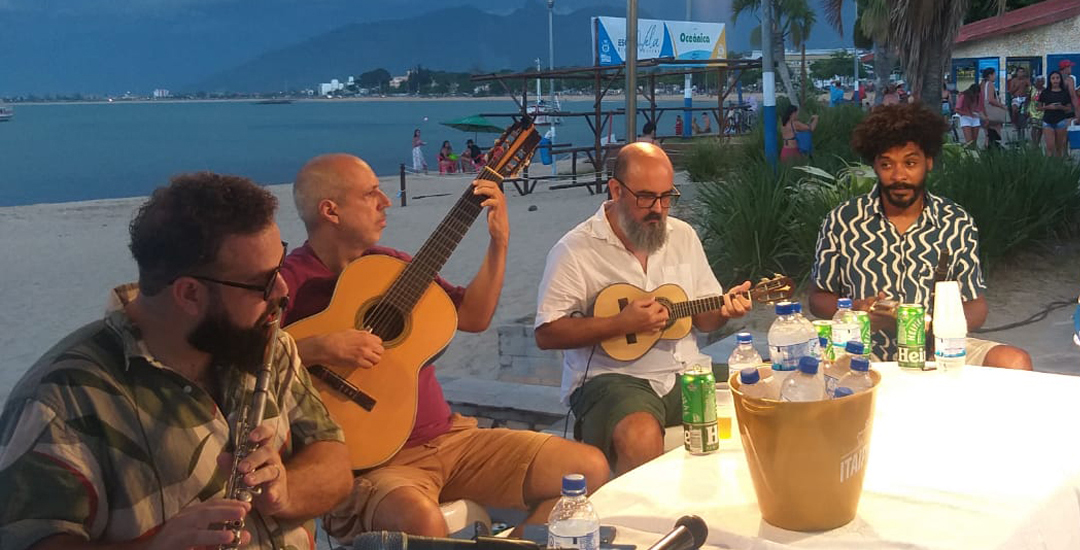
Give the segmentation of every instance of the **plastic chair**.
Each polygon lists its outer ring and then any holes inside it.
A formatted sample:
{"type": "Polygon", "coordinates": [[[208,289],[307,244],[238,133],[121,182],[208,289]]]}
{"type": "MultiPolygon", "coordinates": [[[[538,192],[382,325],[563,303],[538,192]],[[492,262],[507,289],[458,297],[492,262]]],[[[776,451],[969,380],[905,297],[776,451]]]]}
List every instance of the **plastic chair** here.
{"type": "MultiPolygon", "coordinates": [[[[491,519],[486,509],[472,500],[461,499],[440,504],[440,509],[448,527],[448,532],[452,534],[474,528],[476,523],[479,522],[484,525],[486,532],[490,533],[491,525],[491,519]]],[[[471,538],[478,533],[470,533],[471,538]]]]}

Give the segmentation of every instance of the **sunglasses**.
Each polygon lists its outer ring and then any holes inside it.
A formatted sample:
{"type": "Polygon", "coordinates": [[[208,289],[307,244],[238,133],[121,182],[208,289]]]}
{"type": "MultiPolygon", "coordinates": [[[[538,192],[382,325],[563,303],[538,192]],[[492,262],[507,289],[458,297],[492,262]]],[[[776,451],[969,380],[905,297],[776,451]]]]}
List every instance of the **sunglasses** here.
{"type": "Polygon", "coordinates": [[[218,279],[210,277],[198,275],[189,275],[191,278],[202,281],[227,286],[249,290],[261,293],[264,301],[268,301],[273,291],[286,256],[288,247],[288,243],[282,240],[283,253],[278,265],[273,271],[265,284],[259,285],[218,279]]]}

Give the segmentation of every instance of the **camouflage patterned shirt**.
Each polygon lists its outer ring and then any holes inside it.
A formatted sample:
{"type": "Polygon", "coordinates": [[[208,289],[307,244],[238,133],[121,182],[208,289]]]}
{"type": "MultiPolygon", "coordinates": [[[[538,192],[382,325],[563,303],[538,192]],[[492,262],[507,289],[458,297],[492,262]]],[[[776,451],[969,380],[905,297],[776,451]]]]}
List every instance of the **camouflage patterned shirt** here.
{"type": "MultiPolygon", "coordinates": [[[[230,433],[242,401],[254,387],[254,376],[231,369],[219,381],[221,407],[209,393],[154,358],[122,308],[138,293],[136,285],[125,285],[114,290],[108,316],[73,332],[37,361],[14,388],[0,415],[0,494],[5,501],[0,508],[0,549],[15,550],[26,548],[50,535],[69,534],[95,541],[118,542],[153,536],[164,522],[192,503],[223,497],[228,470],[217,467],[217,456],[229,447],[230,433]]],[[[312,442],[344,440],[341,429],[331,420],[299,359],[294,340],[282,331],[274,363],[265,417],[277,430],[276,440],[284,461],[312,442]]],[[[245,523],[252,536],[251,548],[314,548],[314,522],[280,522],[252,510],[245,523]]]]}

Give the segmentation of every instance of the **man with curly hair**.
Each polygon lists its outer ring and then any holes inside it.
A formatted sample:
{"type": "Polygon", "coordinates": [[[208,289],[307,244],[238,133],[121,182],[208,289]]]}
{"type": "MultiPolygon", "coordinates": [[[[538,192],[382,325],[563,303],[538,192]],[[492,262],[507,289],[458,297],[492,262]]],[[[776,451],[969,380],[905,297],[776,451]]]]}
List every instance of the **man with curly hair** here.
{"type": "Polygon", "coordinates": [[[289,290],[279,272],[285,252],[274,217],[277,199],[248,179],[205,173],[180,175],[153,193],[130,225],[130,247],[139,271],[138,282],[114,288],[106,316],[77,330],[46,353],[22,378],[10,395],[0,418],[0,493],[6,496],[0,519],[0,546],[6,549],[150,548],[160,550],[213,547],[234,542],[249,548],[314,548],[315,518],[345,497],[352,482],[342,432],[330,417],[300,362],[293,338],[281,332],[266,358],[269,319],[289,290]],[[239,482],[262,490],[251,502],[222,498],[233,466],[231,439],[263,362],[269,362],[270,376],[264,421],[250,432],[251,451],[238,463],[239,482]],[[223,525],[244,519],[239,538],[223,525]]]}
{"type": "MultiPolygon", "coordinates": [[[[983,325],[987,316],[986,288],[978,256],[978,234],[973,219],[963,208],[946,198],[936,196],[926,191],[926,178],[940,152],[947,125],[940,115],[917,103],[876,107],[853,132],[852,147],[876,172],[879,182],[869,194],[853,198],[829,212],[819,232],[809,300],[812,313],[821,318],[830,318],[836,313],[838,297],[852,297],[854,309],[870,312],[874,355],[885,361],[896,361],[895,319],[872,311],[874,302],[888,298],[901,303],[918,303],[929,309],[934,280],[934,270],[943,251],[949,254],[947,279],[959,282],[969,332],[983,325]]],[[[967,364],[1031,370],[1031,358],[1020,348],[968,337],[967,364]]]]}

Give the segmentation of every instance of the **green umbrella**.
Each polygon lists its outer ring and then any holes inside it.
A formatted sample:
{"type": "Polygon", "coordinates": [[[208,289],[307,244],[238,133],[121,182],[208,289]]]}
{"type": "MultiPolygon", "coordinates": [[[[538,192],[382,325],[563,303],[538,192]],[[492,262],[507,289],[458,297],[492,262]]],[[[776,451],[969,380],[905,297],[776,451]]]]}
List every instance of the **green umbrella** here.
{"type": "Polygon", "coordinates": [[[493,133],[498,134],[503,132],[504,128],[496,125],[480,115],[475,115],[449,121],[441,122],[441,124],[466,132],[474,132],[474,141],[477,133],[493,133]]]}

